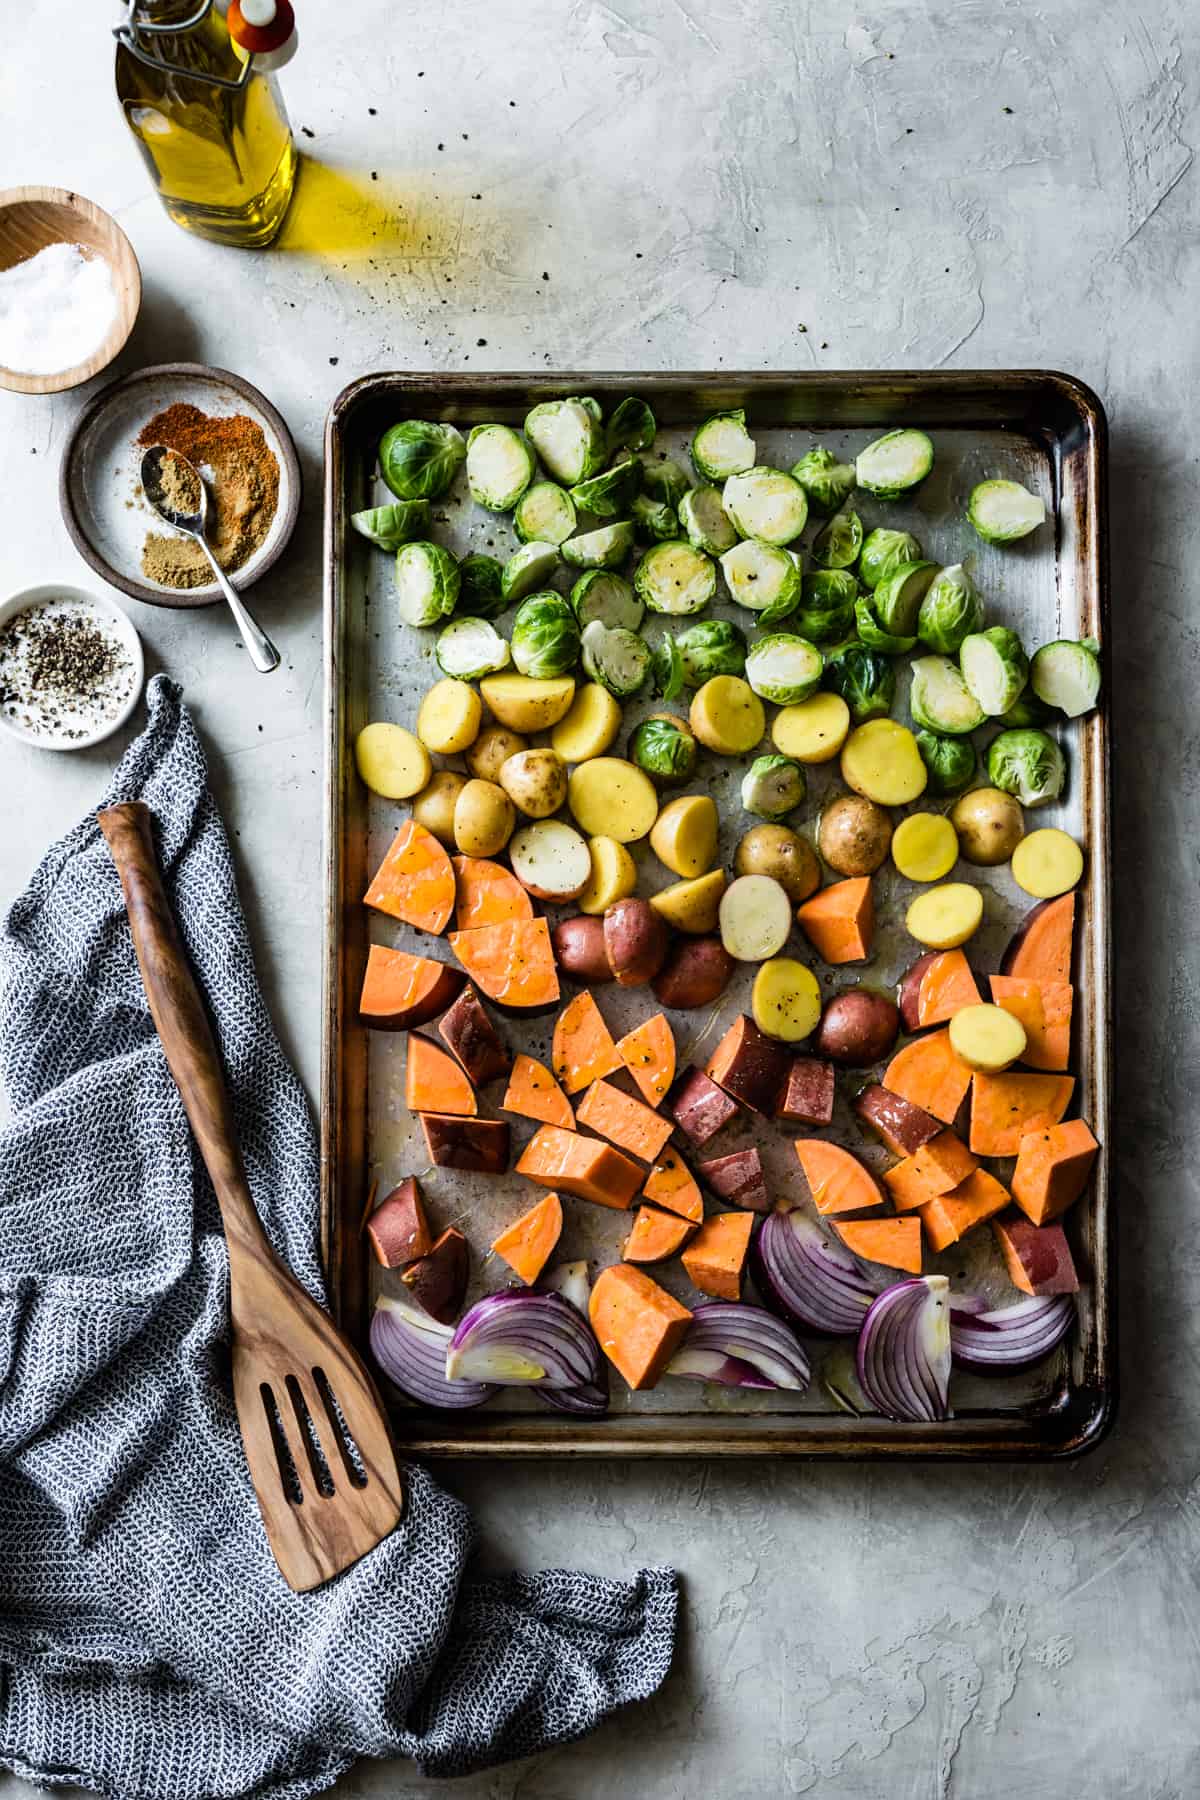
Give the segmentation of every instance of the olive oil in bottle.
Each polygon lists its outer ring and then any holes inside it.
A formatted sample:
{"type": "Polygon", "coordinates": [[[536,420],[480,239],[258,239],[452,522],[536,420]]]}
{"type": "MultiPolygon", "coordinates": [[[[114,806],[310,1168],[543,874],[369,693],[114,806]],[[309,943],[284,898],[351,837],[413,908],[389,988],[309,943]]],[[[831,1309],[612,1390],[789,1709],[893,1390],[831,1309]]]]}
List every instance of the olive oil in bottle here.
{"type": "Polygon", "coordinates": [[[261,72],[236,52],[224,19],[209,0],[126,0],[128,21],[118,28],[115,77],[119,101],[169,216],[181,227],[203,237],[242,248],[269,245],[283,222],[295,181],[297,160],[288,117],[274,75],[261,72]]]}

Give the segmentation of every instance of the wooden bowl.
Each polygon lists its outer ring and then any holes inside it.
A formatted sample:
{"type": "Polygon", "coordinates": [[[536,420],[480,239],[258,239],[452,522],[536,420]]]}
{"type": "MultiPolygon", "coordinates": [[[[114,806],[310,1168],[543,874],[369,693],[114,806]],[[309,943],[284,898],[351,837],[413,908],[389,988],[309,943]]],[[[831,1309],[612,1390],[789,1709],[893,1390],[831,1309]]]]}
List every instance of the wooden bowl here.
{"type": "Polygon", "coordinates": [[[47,374],[18,373],[0,366],[0,387],[20,393],[44,394],[68,390],[93,377],[113,361],[129,337],[141,303],[140,268],[130,242],[113,218],[94,203],[68,190],[37,185],[0,190],[0,271],[26,260],[53,243],[78,243],[105,259],[112,273],[118,306],[115,322],[101,345],[86,360],[69,369],[47,374]]]}

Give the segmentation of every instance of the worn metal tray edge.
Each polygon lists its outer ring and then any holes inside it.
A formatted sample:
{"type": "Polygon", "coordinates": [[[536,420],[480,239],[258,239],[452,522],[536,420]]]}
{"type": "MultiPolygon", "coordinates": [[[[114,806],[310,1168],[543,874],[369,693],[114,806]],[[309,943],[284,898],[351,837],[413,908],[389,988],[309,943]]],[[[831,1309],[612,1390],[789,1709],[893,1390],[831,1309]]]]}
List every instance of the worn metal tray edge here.
{"type": "MultiPolygon", "coordinates": [[[[756,389],[838,390],[906,406],[935,395],[948,400],[1051,388],[1080,425],[1086,447],[1083,498],[1087,624],[1101,640],[1106,692],[1111,691],[1107,506],[1108,430],[1104,405],[1087,383],[1058,370],[622,372],[517,372],[467,376],[392,371],[358,378],[334,399],[326,419],[324,487],[325,895],[321,1086],[321,1241],[334,1315],[361,1349],[366,1337],[364,1267],[360,1215],[364,1186],[365,1032],[356,1026],[345,961],[344,804],[353,763],[347,752],[342,675],[346,660],[344,457],[346,433],[355,412],[382,393],[434,388],[485,395],[507,387],[521,389],[530,402],[592,383],[655,391],[702,387],[716,396],[756,389]]],[[[1112,1004],[1111,995],[1109,718],[1103,711],[1090,719],[1081,770],[1088,802],[1092,961],[1103,974],[1092,995],[1095,1121],[1101,1143],[1092,1204],[1095,1332],[1092,1363],[1061,1403],[1037,1415],[967,1414],[934,1428],[822,1415],[816,1425],[764,1427],[758,1419],[688,1417],[686,1427],[660,1417],[622,1418],[581,1424],[561,1418],[456,1419],[442,1432],[434,1420],[396,1408],[392,1416],[402,1450],[425,1456],[732,1457],[764,1454],[842,1460],[1062,1461],[1076,1458],[1099,1446],[1115,1422],[1118,1401],[1115,1237],[1111,1228],[1112,1004]]]]}

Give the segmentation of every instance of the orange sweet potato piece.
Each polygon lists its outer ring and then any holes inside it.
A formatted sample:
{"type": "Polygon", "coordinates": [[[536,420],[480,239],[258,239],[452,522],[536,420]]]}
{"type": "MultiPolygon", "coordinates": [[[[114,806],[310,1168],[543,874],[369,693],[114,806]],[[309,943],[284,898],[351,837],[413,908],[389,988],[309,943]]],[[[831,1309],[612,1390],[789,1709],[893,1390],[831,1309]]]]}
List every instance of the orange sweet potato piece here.
{"type": "Polygon", "coordinates": [[[683,1251],[681,1260],[693,1284],[702,1292],[718,1298],[736,1301],[740,1299],[742,1276],[753,1227],[753,1215],[747,1211],[711,1215],[702,1223],[690,1245],[683,1251]]]}
{"type": "Polygon", "coordinates": [[[1040,982],[1013,976],[991,976],[991,1001],[1018,1018],[1026,1031],[1027,1043],[1020,1061],[1030,1068],[1053,1072],[1066,1071],[1069,1061],[1073,990],[1068,982],[1040,982]]]}
{"type": "Polygon", "coordinates": [[[1000,1182],[983,1169],[976,1169],[964,1182],[950,1192],[930,1200],[919,1212],[932,1250],[939,1251],[958,1241],[969,1229],[1001,1212],[1010,1202],[1010,1195],[1000,1182]]]}
{"type": "Polygon", "coordinates": [[[822,889],[799,907],[796,918],[818,954],[828,963],[837,965],[867,959],[871,953],[874,929],[874,904],[870,877],[859,877],[840,881],[822,889]]]}
{"type": "Polygon", "coordinates": [[[436,936],[444,931],[454,907],[455,879],[449,856],[436,837],[411,818],[402,825],[364,896],[364,904],[436,936]]]}
{"type": "Polygon", "coordinates": [[[561,1202],[557,1193],[551,1191],[493,1240],[491,1247],[527,1285],[532,1285],[537,1279],[557,1244],[562,1231],[563,1217],[561,1202]]]}
{"type": "Polygon", "coordinates": [[[668,1146],[658,1155],[642,1190],[643,1198],[669,1210],[694,1223],[699,1223],[703,1217],[703,1199],[698,1185],[677,1151],[668,1146]]]}
{"type": "Polygon", "coordinates": [[[943,1029],[907,1045],[893,1057],[884,1074],[883,1086],[948,1124],[952,1124],[971,1084],[971,1072],[952,1050],[948,1029],[943,1029]]]}
{"type": "Polygon", "coordinates": [[[964,1006],[980,1004],[981,998],[972,970],[961,948],[935,954],[926,965],[921,975],[918,994],[918,1018],[920,1029],[946,1023],[964,1006]]]}
{"type": "Polygon", "coordinates": [[[528,892],[508,869],[492,860],[455,855],[451,860],[456,883],[455,925],[460,930],[534,918],[534,910],[528,892]]]}
{"type": "Polygon", "coordinates": [[[1018,1154],[1021,1137],[1044,1129],[1060,1122],[1069,1104],[1074,1086],[1074,1078],[1069,1075],[1006,1073],[995,1075],[977,1074],[973,1082],[969,1141],[972,1152],[985,1156],[1014,1156],[1018,1154]]]}
{"type": "Polygon", "coordinates": [[[533,1136],[515,1166],[517,1172],[542,1185],[619,1210],[628,1209],[642,1184],[644,1170],[610,1145],[551,1125],[542,1125],[533,1136]]]}
{"type": "Polygon", "coordinates": [[[658,1012],[617,1041],[617,1050],[647,1103],[657,1108],[665,1098],[674,1080],[676,1065],[676,1048],[671,1028],[664,1014],[658,1012]]]}
{"type": "Polygon", "coordinates": [[[552,1064],[555,1074],[568,1094],[573,1094],[622,1067],[622,1058],[590,991],[584,989],[571,1000],[559,1016],[554,1029],[552,1048],[552,1064]]]}
{"type": "Polygon", "coordinates": [[[914,1154],[882,1172],[882,1181],[891,1197],[897,1212],[908,1212],[924,1206],[934,1197],[916,1167],[914,1154]]]}
{"type": "Polygon", "coordinates": [[[818,1211],[822,1214],[834,1214],[874,1207],[882,1203],[883,1195],[871,1172],[848,1151],[823,1139],[808,1138],[795,1141],[795,1148],[818,1211]]]}
{"type": "Polygon", "coordinates": [[[1047,1224],[1060,1216],[1077,1200],[1085,1188],[1099,1149],[1098,1143],[1088,1125],[1082,1119],[1074,1119],[1023,1135],[1019,1143],[1017,1161],[1011,1182],[1013,1198],[1035,1225],[1047,1224]]]}
{"type": "Polygon", "coordinates": [[[418,1034],[410,1034],[408,1039],[405,1090],[405,1103],[410,1112],[475,1116],[478,1110],[475,1094],[465,1074],[449,1053],[418,1034]]]}
{"type": "Polygon", "coordinates": [[[632,1390],[653,1388],[685,1335],[692,1314],[641,1269],[621,1262],[599,1272],[589,1299],[589,1319],[601,1349],[632,1390]]]}
{"type": "Polygon", "coordinates": [[[522,1010],[552,1005],[559,997],[559,987],[548,927],[544,919],[535,918],[452,932],[449,937],[450,947],[479,989],[501,1006],[522,1010]]]}
{"type": "Polygon", "coordinates": [[[917,1218],[835,1222],[834,1229],[853,1253],[865,1259],[918,1275],[922,1270],[921,1223],[917,1218]]]}
{"type": "Polygon", "coordinates": [[[591,1130],[647,1162],[652,1162],[665,1146],[673,1129],[673,1122],[605,1081],[594,1081],[577,1108],[577,1120],[591,1130]]]}
{"type": "Polygon", "coordinates": [[[1003,1256],[1010,1279],[1019,1290],[1031,1295],[1041,1295],[1077,1292],[1080,1285],[1063,1227],[1058,1222],[1036,1227],[1015,1209],[1010,1213],[992,1220],[992,1229],[1003,1256]]]}
{"type": "Polygon", "coordinates": [[[954,1132],[946,1129],[920,1148],[913,1156],[914,1170],[927,1187],[930,1199],[950,1191],[968,1178],[978,1165],[977,1159],[954,1132]]]}
{"type": "Polygon", "coordinates": [[[569,1102],[550,1070],[534,1058],[518,1053],[500,1106],[507,1111],[568,1130],[575,1130],[575,1117],[569,1102]]]}
{"type": "Polygon", "coordinates": [[[1035,981],[1070,982],[1071,974],[1075,896],[1073,891],[1054,899],[1042,902],[1030,910],[1010,943],[1001,963],[1001,974],[1035,981]]]}
{"type": "Polygon", "coordinates": [[[359,1006],[360,1017],[366,1025],[379,1029],[407,1030],[428,1022],[446,1009],[460,993],[466,979],[462,972],[438,961],[377,945],[370,945],[359,1006]]]}
{"type": "Polygon", "coordinates": [[[633,1227],[622,1249],[623,1258],[628,1262],[643,1263],[664,1260],[679,1251],[690,1235],[694,1227],[689,1221],[673,1213],[663,1211],[653,1206],[641,1205],[636,1212],[633,1227]]]}

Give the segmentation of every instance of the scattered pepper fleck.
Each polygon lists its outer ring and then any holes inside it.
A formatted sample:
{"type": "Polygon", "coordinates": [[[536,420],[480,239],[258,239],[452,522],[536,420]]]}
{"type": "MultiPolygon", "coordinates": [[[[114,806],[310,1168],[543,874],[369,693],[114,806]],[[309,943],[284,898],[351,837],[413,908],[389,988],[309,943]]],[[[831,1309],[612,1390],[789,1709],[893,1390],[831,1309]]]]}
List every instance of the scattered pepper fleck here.
{"type": "Polygon", "coordinates": [[[302,135],[309,139],[315,139],[315,134],[311,129],[306,126],[301,126],[302,135]]]}
{"type": "Polygon", "coordinates": [[[338,356],[334,355],[329,357],[329,362],[331,366],[337,366],[339,360],[338,356]]]}
{"type": "Polygon", "coordinates": [[[477,347],[486,347],[488,339],[481,337],[477,339],[477,347]]]}
{"type": "Polygon", "coordinates": [[[1005,114],[1011,115],[1014,109],[1012,107],[1005,105],[1002,109],[1005,114]]]}

